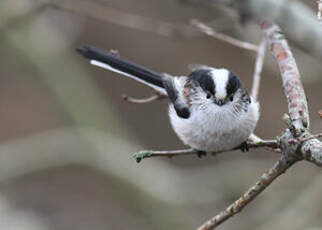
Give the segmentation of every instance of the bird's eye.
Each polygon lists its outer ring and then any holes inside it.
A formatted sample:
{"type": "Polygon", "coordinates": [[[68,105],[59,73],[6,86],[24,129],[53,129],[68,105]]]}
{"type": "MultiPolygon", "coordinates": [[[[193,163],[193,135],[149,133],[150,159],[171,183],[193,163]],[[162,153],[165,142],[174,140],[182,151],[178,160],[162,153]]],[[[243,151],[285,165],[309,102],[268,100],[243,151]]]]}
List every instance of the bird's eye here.
{"type": "Polygon", "coordinates": [[[207,99],[211,98],[211,93],[209,92],[208,91],[206,97],[207,99]]]}
{"type": "Polygon", "coordinates": [[[233,101],[233,95],[230,96],[230,101],[233,101]]]}

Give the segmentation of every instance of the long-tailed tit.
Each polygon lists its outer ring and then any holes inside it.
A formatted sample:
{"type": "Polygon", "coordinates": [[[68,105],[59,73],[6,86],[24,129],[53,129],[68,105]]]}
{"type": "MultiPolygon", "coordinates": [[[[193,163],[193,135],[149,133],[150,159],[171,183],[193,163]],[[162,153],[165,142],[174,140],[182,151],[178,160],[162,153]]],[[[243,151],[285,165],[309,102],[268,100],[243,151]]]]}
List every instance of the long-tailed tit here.
{"type": "Polygon", "coordinates": [[[77,50],[84,56],[89,59],[91,64],[129,77],[149,86],[163,94],[168,95],[170,101],[169,110],[169,115],[171,124],[178,137],[187,145],[201,152],[214,152],[227,150],[241,146],[242,150],[247,150],[246,141],[256,126],[259,116],[259,104],[250,97],[246,89],[236,75],[226,69],[220,68],[221,69],[204,66],[199,66],[193,69],[192,73],[188,76],[183,76],[173,77],[167,74],[160,74],[124,59],[112,52],[106,52],[93,47],[85,46],[77,50]]]}

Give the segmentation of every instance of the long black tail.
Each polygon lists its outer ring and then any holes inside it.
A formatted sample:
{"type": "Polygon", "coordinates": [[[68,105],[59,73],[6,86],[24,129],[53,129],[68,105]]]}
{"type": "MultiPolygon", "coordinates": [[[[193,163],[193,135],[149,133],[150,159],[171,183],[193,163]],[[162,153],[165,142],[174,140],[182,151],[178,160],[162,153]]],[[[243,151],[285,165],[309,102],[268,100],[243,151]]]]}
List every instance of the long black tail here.
{"type": "Polygon", "coordinates": [[[112,52],[107,52],[97,48],[88,46],[84,46],[76,50],[86,58],[89,59],[91,64],[95,65],[108,70],[127,76],[147,85],[157,90],[165,92],[164,87],[162,82],[162,78],[161,74],[157,73],[142,66],[138,65],[120,57],[119,55],[112,52]]]}

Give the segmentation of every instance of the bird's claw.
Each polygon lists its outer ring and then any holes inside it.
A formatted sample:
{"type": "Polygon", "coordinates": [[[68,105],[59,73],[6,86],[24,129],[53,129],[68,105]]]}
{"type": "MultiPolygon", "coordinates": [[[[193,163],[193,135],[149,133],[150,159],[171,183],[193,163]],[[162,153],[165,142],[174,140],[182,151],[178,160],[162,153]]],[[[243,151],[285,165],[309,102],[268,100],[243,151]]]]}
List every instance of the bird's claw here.
{"type": "Polygon", "coordinates": [[[197,155],[199,158],[206,157],[207,156],[207,152],[203,151],[197,150],[197,155]]]}
{"type": "Polygon", "coordinates": [[[249,147],[247,142],[246,141],[244,142],[240,145],[240,150],[243,152],[248,152],[249,151],[249,147]]]}

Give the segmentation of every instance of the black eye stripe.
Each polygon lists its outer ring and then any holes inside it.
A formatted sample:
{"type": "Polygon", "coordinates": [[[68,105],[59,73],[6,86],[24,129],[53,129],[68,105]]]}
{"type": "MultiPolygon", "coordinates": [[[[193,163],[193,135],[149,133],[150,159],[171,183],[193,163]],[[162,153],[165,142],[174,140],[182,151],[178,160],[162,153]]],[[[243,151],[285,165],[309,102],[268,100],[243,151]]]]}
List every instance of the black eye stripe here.
{"type": "Polygon", "coordinates": [[[242,85],[238,77],[234,74],[230,72],[229,75],[229,77],[228,82],[226,87],[227,93],[227,95],[231,95],[235,93],[242,85]]]}
{"type": "Polygon", "coordinates": [[[200,69],[202,70],[198,70],[194,71],[188,76],[189,80],[194,81],[192,82],[197,82],[204,91],[207,92],[207,91],[214,95],[215,93],[215,85],[212,77],[211,76],[210,70],[200,69]]]}

